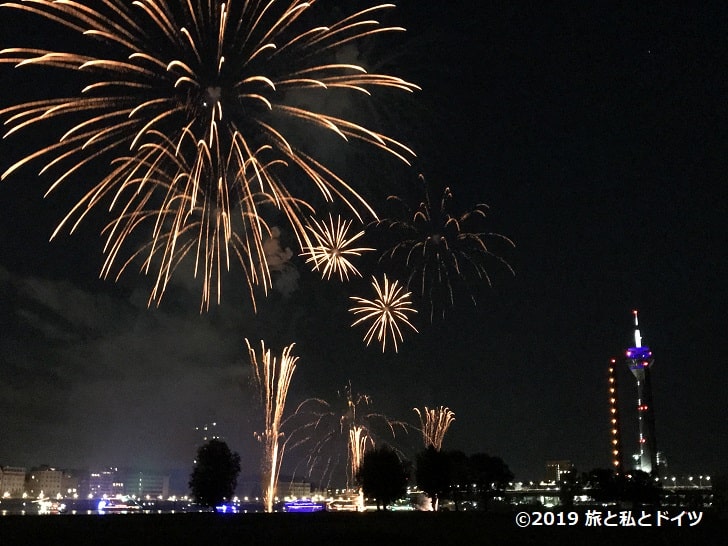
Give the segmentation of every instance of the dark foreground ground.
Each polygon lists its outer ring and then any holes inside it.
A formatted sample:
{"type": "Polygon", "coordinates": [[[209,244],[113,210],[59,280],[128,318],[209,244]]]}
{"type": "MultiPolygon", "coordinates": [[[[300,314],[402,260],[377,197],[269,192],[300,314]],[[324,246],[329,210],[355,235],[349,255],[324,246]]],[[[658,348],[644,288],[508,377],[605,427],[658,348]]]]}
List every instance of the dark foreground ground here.
{"type": "Polygon", "coordinates": [[[251,514],[229,515],[206,513],[129,515],[0,516],[0,545],[49,545],[140,546],[213,545],[217,546],[278,545],[313,545],[378,546],[390,544],[408,546],[449,545],[588,545],[592,546],[713,545],[728,545],[728,521],[704,517],[700,524],[694,527],[628,528],[602,528],[586,527],[582,524],[571,527],[516,527],[514,514],[452,513],[377,513],[251,514]]]}

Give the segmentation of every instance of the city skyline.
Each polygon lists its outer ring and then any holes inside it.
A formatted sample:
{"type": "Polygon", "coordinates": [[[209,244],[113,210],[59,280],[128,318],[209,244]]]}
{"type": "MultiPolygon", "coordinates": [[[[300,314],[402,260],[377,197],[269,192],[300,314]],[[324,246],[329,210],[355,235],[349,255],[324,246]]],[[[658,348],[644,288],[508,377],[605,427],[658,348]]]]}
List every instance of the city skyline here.
{"type": "MultiPolygon", "coordinates": [[[[646,342],[658,355],[652,375],[658,444],[677,473],[727,474],[728,431],[722,399],[728,380],[725,368],[726,245],[725,152],[724,14],[706,7],[628,8],[497,5],[407,0],[386,14],[386,23],[407,28],[382,50],[356,51],[364,59],[390,66],[423,89],[362,114],[396,130],[418,154],[410,170],[363,151],[365,169],[356,150],[320,143],[331,164],[365,186],[383,208],[392,187],[402,196],[420,191],[419,174],[439,189],[450,185],[459,211],[487,202],[489,230],[507,235],[517,245],[505,255],[515,272],[493,268],[492,287],[474,285],[475,305],[461,293],[444,318],[431,321],[424,301],[396,353],[362,343],[363,329],[351,329],[350,296],[366,296],[379,256],[362,256],[362,278],[324,280],[296,253],[273,276],[273,290],[252,310],[247,289],[234,272],[226,277],[222,302],[199,314],[199,290],[184,273],[172,280],[159,307],[146,307],[155,280],[129,271],[116,282],[100,280],[103,210],[91,215],[73,235],[47,240],[75,200],[74,187],[42,197],[52,181],[29,169],[0,183],[0,287],[2,295],[0,351],[0,463],[82,468],[107,465],[191,470],[200,423],[217,421],[225,441],[242,456],[243,469],[257,469],[261,450],[252,433],[263,431],[244,342],[264,340],[275,352],[295,342],[298,367],[289,392],[289,409],[311,396],[331,400],[349,383],[390,417],[417,424],[416,407],[448,406],[456,414],[442,448],[499,455],[519,478],[541,474],[545,460],[571,459],[579,471],[610,466],[606,369],[611,358],[628,374],[620,355],[631,344],[630,313],[638,308],[646,342]]],[[[18,96],[36,92],[41,72],[31,78],[7,65],[0,65],[0,107],[15,103],[18,96]]],[[[4,17],[0,24],[0,48],[15,46],[28,31],[32,19],[4,17]]],[[[0,142],[2,171],[34,143],[9,137],[0,142]]],[[[621,437],[626,467],[630,464],[633,443],[628,424],[621,437]]],[[[295,236],[283,229],[276,242],[281,250],[295,246],[295,236]]],[[[287,451],[283,473],[295,466],[297,454],[287,451]]],[[[48,82],[64,91],[64,79],[52,72],[48,82]]],[[[620,387],[625,394],[633,386],[624,375],[620,387]]]]}

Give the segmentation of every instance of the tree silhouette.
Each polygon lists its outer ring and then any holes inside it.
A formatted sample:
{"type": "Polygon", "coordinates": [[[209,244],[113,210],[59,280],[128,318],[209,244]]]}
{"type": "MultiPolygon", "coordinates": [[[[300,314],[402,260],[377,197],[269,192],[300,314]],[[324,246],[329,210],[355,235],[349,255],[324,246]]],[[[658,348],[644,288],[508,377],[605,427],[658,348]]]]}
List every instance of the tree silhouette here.
{"type": "Polygon", "coordinates": [[[585,491],[597,502],[614,502],[631,503],[634,510],[643,507],[655,507],[659,505],[662,487],[653,477],[642,471],[636,470],[629,474],[616,474],[613,469],[595,468],[582,476],[585,491]]]}
{"type": "Polygon", "coordinates": [[[470,491],[473,473],[471,468],[470,459],[464,452],[457,450],[447,452],[450,468],[450,477],[451,481],[448,496],[453,502],[455,511],[459,511],[460,505],[464,498],[470,491]]]}
{"type": "Polygon", "coordinates": [[[470,456],[469,461],[472,479],[481,498],[484,503],[484,509],[487,510],[490,500],[495,496],[496,492],[503,492],[508,484],[514,476],[504,461],[499,457],[491,456],[481,453],[477,453],[470,456]]]}
{"type": "Polygon", "coordinates": [[[626,479],[624,475],[615,473],[612,469],[606,468],[595,468],[582,476],[582,481],[586,492],[597,502],[609,502],[624,501],[626,493],[626,479]]]}
{"type": "Polygon", "coordinates": [[[394,501],[402,497],[406,492],[406,486],[408,475],[405,464],[401,461],[396,453],[385,445],[379,448],[366,452],[363,458],[361,465],[357,474],[357,478],[365,496],[376,499],[377,510],[384,509],[394,501]]]}
{"type": "Polygon", "coordinates": [[[225,442],[217,439],[212,439],[198,449],[195,465],[189,483],[192,495],[196,502],[204,506],[213,507],[232,497],[237,483],[237,478],[240,471],[240,454],[231,451],[225,442]]]}
{"type": "Polygon", "coordinates": [[[434,446],[430,445],[429,447],[418,454],[416,460],[415,480],[419,488],[429,496],[432,501],[432,507],[437,512],[440,499],[445,496],[451,485],[450,457],[447,453],[437,450],[434,446]]]}
{"type": "Polygon", "coordinates": [[[415,476],[418,487],[432,499],[433,509],[438,510],[439,501],[443,499],[453,500],[455,511],[459,510],[463,500],[477,496],[483,501],[482,507],[487,510],[489,501],[499,492],[503,492],[514,476],[502,459],[481,453],[468,456],[461,451],[438,451],[430,447],[417,455],[415,476]]]}
{"type": "Polygon", "coordinates": [[[625,500],[632,503],[633,511],[640,507],[655,507],[659,506],[661,487],[650,474],[640,470],[636,470],[630,475],[629,475],[625,485],[625,500]]]}

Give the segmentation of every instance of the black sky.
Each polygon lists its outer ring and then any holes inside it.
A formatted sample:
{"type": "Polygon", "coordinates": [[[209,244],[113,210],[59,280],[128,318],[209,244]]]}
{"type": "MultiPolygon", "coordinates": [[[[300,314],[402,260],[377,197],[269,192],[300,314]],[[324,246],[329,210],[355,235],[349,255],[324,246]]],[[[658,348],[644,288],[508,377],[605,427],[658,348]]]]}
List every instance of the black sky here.
{"type": "MultiPolygon", "coordinates": [[[[582,5],[408,0],[386,17],[408,29],[385,55],[389,70],[423,87],[411,100],[383,104],[382,120],[397,126],[388,132],[411,143],[419,156],[411,172],[397,168],[377,183],[389,188],[411,189],[420,171],[435,185],[449,185],[462,209],[480,201],[492,205],[492,228],[511,237],[518,246],[507,255],[517,274],[494,269],[494,289],[480,292],[477,308],[462,301],[443,323],[418,320],[419,336],[408,336],[399,354],[385,354],[361,342],[362,331],[349,329],[348,297],[355,288],[320,282],[298,261],[299,287],[287,296],[275,290],[254,316],[231,275],[222,305],[200,316],[198,294],[183,277],[173,285],[159,309],[145,306],[151,280],[126,274],[117,284],[97,280],[102,258],[97,226],[88,221],[76,234],[48,243],[48,235],[76,196],[70,187],[42,200],[50,180],[35,177],[31,168],[0,183],[0,371],[0,464],[75,467],[125,465],[163,470],[189,467],[199,438],[193,428],[211,420],[252,470],[259,456],[252,435],[258,420],[247,383],[246,337],[280,347],[294,341],[300,362],[291,393],[291,403],[313,395],[330,400],[350,380],[355,391],[370,394],[377,410],[415,423],[412,407],[448,405],[457,415],[444,447],[500,455],[520,479],[541,479],[546,459],[571,459],[580,470],[609,465],[606,366],[632,342],[631,309],[639,308],[644,338],[656,355],[653,379],[658,444],[675,473],[725,473],[728,448],[726,298],[726,160],[727,154],[726,11],[701,7],[628,7],[589,2],[582,5]]],[[[622,378],[626,453],[637,447],[631,412],[636,390],[626,371],[622,378]]],[[[1,104],[18,102],[19,72],[4,66],[0,72],[1,104]]],[[[0,25],[2,47],[17,45],[22,30],[7,13],[0,25]]],[[[0,143],[2,166],[32,143],[14,137],[0,143]]],[[[374,180],[362,171],[372,165],[346,165],[352,175],[374,180]]]]}

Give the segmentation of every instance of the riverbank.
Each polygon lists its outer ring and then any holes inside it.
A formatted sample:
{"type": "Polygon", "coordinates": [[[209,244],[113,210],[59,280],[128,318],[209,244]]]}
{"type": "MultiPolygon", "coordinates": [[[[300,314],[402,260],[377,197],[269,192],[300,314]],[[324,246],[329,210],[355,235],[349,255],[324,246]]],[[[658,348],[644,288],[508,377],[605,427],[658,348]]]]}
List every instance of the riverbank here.
{"type": "Polygon", "coordinates": [[[571,525],[568,519],[561,525],[518,527],[515,514],[453,513],[385,513],[245,514],[229,515],[208,513],[115,515],[0,516],[0,544],[43,544],[84,546],[205,545],[225,546],[256,545],[317,545],[376,546],[394,544],[419,546],[466,545],[560,545],[581,544],[612,546],[683,544],[723,544],[728,532],[728,522],[705,516],[699,523],[691,527],[686,515],[680,527],[674,522],[657,527],[610,527],[585,525],[585,520],[571,525]]]}

